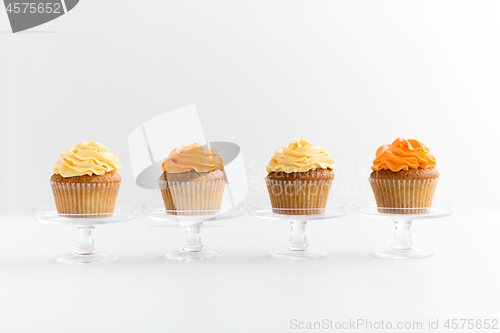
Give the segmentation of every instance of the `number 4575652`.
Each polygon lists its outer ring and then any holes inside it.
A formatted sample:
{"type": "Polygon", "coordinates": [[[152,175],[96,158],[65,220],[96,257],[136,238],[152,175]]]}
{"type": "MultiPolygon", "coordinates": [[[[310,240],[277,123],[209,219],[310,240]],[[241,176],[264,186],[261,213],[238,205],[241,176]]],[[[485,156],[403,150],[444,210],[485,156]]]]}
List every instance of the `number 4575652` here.
{"type": "Polygon", "coordinates": [[[61,3],[9,3],[6,9],[8,13],[48,13],[61,14],[61,3]]]}
{"type": "Polygon", "coordinates": [[[477,320],[471,319],[449,319],[445,322],[444,327],[448,329],[468,329],[472,330],[483,329],[491,329],[498,330],[498,323],[499,323],[497,319],[482,319],[484,320],[478,319],[477,320]]]}

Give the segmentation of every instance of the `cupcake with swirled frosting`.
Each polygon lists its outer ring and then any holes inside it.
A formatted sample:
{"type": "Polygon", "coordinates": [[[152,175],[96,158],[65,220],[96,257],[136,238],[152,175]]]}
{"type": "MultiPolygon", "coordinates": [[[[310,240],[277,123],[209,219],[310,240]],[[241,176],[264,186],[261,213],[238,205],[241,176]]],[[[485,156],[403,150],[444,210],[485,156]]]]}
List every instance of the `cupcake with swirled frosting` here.
{"type": "Polygon", "coordinates": [[[435,167],[437,162],[426,146],[417,140],[398,138],[392,144],[381,146],[376,152],[376,157],[371,168],[373,170],[369,179],[380,211],[386,213],[400,213],[404,214],[417,213],[425,213],[427,209],[414,209],[431,207],[435,190],[439,177],[439,173],[435,167]]]}
{"type": "Polygon", "coordinates": [[[289,215],[297,215],[320,214],[324,213],[330,191],[334,177],[334,161],[324,149],[313,145],[309,142],[300,138],[299,140],[291,142],[288,146],[277,148],[266,169],[268,173],[266,179],[266,183],[274,213],[289,215]]]}
{"type": "Polygon", "coordinates": [[[195,143],[189,146],[183,146],[173,149],[168,157],[162,164],[163,173],[160,177],[158,181],[167,213],[177,215],[204,215],[217,213],[220,209],[224,192],[226,180],[224,169],[223,161],[218,153],[217,149],[204,147],[200,143],[195,143]]]}
{"type": "Polygon", "coordinates": [[[67,215],[73,217],[87,217],[106,216],[113,212],[121,182],[121,177],[118,172],[121,168],[118,157],[111,153],[106,146],[98,142],[90,141],[89,143],[83,142],[62,152],[53,169],[53,174],[50,181],[58,213],[62,215],[67,215]]]}

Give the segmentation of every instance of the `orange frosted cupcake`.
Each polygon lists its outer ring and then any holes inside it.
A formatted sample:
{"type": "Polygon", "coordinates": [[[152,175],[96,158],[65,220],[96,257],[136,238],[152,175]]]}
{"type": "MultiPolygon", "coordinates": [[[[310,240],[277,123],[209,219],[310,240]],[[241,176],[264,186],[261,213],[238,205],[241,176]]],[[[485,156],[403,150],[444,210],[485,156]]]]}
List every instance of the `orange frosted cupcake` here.
{"type": "Polygon", "coordinates": [[[217,149],[207,148],[198,143],[195,143],[190,146],[182,146],[175,149],[170,153],[168,159],[164,161],[162,165],[163,173],[158,180],[160,187],[165,207],[169,214],[180,215],[203,215],[217,213],[220,209],[226,181],[224,170],[223,161],[218,153],[217,149]]]}
{"type": "Polygon", "coordinates": [[[405,214],[416,213],[426,213],[426,209],[419,210],[411,209],[406,210],[400,208],[411,208],[430,207],[432,204],[433,197],[440,173],[435,169],[436,161],[433,155],[429,154],[429,149],[423,144],[415,140],[398,138],[390,145],[383,145],[377,150],[370,177],[370,183],[372,187],[378,207],[389,208],[399,208],[397,209],[382,209],[381,211],[385,213],[401,213],[405,214]]]}
{"type": "Polygon", "coordinates": [[[118,157],[110,153],[105,145],[91,140],[89,143],[83,142],[62,152],[53,169],[54,173],[50,180],[57,210],[60,215],[71,215],[71,217],[89,217],[103,216],[113,212],[122,178],[118,173],[121,167],[118,157]]]}
{"type": "Polygon", "coordinates": [[[324,213],[332,183],[334,178],[334,171],[333,160],[325,150],[312,144],[305,140],[300,139],[291,143],[287,146],[278,148],[271,159],[266,169],[268,173],[266,179],[266,183],[274,213],[289,215],[297,215],[320,214],[324,213]]]}

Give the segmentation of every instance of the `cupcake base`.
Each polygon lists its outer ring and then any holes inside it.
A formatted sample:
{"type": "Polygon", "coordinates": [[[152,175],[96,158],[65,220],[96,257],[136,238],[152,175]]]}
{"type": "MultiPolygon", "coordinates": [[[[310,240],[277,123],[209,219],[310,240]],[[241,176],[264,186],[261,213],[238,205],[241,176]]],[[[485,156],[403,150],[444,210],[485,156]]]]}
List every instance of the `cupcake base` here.
{"type": "Polygon", "coordinates": [[[225,179],[218,180],[190,181],[165,181],[163,174],[158,180],[162,196],[167,213],[173,215],[184,215],[188,216],[197,215],[206,215],[217,214],[220,210],[225,187],[225,179]]]}
{"type": "Polygon", "coordinates": [[[371,178],[369,179],[380,212],[388,214],[424,214],[429,212],[429,207],[431,207],[434,194],[437,184],[439,178],[419,179],[385,179],[371,178]]]}
{"type": "Polygon", "coordinates": [[[121,181],[120,175],[116,172],[111,172],[101,175],[85,175],[65,178],[59,175],[54,174],[51,178],[50,182],[57,210],[61,216],[80,218],[107,217],[113,213],[115,206],[121,181]]]}
{"type": "Polygon", "coordinates": [[[324,214],[333,180],[334,176],[333,170],[312,170],[307,172],[301,173],[300,172],[288,174],[281,172],[270,173],[266,178],[266,183],[272,207],[275,214],[292,215],[307,215],[324,214]]]}

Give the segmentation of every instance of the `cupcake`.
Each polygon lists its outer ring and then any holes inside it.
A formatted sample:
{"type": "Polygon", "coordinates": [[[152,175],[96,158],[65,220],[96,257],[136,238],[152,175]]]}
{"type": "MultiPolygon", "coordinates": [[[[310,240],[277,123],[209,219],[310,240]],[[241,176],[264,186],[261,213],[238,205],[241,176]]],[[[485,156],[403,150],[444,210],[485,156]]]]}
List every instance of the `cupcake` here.
{"type": "Polygon", "coordinates": [[[274,213],[289,215],[299,215],[320,214],[324,213],[332,183],[334,178],[334,171],[333,160],[325,150],[312,144],[305,140],[300,139],[291,143],[287,146],[278,148],[271,159],[266,169],[268,173],[266,179],[266,183],[274,213]]]}
{"type": "Polygon", "coordinates": [[[91,140],[89,143],[83,142],[62,152],[59,159],[53,169],[54,173],[50,180],[57,210],[60,215],[71,215],[71,217],[103,217],[113,213],[121,181],[121,177],[118,172],[121,168],[118,157],[110,153],[105,145],[91,140]]]}
{"type": "Polygon", "coordinates": [[[218,153],[217,149],[206,148],[197,142],[189,146],[182,146],[175,149],[170,153],[168,159],[162,163],[163,173],[158,180],[164,203],[167,213],[175,215],[204,215],[217,213],[220,209],[226,181],[222,157],[218,153]]]}
{"type": "Polygon", "coordinates": [[[432,204],[433,197],[440,173],[435,169],[436,161],[433,155],[429,154],[429,149],[423,144],[415,140],[398,138],[390,145],[383,145],[377,150],[375,160],[373,161],[372,172],[369,179],[375,196],[376,202],[380,212],[387,213],[399,213],[403,214],[420,213],[425,213],[432,204]],[[413,209],[423,207],[423,209],[413,209]]]}

